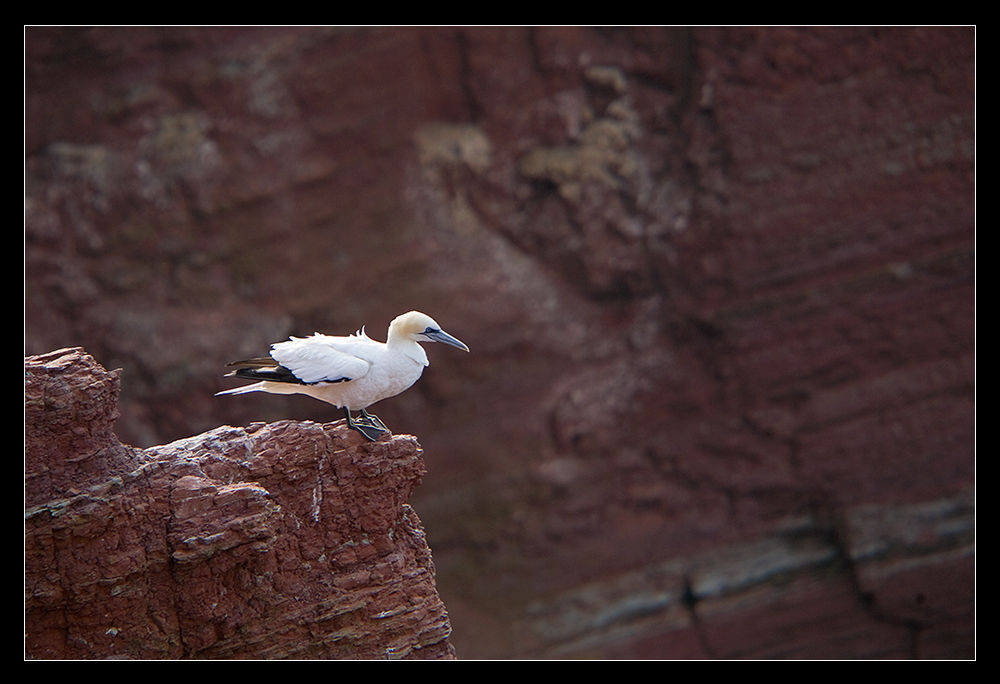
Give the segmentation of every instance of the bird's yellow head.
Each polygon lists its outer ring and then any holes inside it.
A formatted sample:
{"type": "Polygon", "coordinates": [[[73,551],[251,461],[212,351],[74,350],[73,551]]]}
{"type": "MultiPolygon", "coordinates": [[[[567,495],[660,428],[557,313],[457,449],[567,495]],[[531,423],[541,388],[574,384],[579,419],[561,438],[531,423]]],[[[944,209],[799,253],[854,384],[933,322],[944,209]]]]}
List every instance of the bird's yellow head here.
{"type": "Polygon", "coordinates": [[[442,330],[440,326],[430,317],[418,311],[410,311],[395,318],[389,326],[388,342],[391,343],[394,339],[432,342],[441,342],[469,352],[469,348],[463,343],[442,330]]]}

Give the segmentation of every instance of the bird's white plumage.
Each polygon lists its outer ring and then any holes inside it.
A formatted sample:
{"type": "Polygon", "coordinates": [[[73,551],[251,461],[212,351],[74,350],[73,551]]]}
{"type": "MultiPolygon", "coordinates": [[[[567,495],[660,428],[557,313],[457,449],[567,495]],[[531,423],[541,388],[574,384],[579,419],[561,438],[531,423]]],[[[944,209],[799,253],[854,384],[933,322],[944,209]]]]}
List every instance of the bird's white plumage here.
{"type": "Polygon", "coordinates": [[[310,384],[322,382],[355,381],[366,375],[370,368],[379,345],[361,331],[348,337],[333,337],[316,333],[312,337],[302,338],[291,337],[288,341],[272,345],[271,357],[282,366],[288,369],[302,382],[310,384]]]}
{"type": "MultiPolygon", "coordinates": [[[[397,395],[413,385],[429,362],[425,351],[417,342],[426,341],[443,342],[468,351],[468,347],[458,340],[443,332],[435,321],[425,314],[413,310],[394,319],[390,325],[386,343],[371,340],[362,330],[350,336],[334,337],[317,333],[311,337],[290,339],[273,345],[270,355],[282,372],[287,371],[295,377],[283,381],[265,380],[249,385],[224,391],[217,394],[239,394],[258,391],[281,394],[304,394],[348,410],[362,410],[382,399],[397,395]]],[[[267,372],[275,372],[275,365],[265,369],[257,359],[253,364],[267,372]]],[[[239,377],[253,377],[255,370],[250,370],[239,377]]]]}

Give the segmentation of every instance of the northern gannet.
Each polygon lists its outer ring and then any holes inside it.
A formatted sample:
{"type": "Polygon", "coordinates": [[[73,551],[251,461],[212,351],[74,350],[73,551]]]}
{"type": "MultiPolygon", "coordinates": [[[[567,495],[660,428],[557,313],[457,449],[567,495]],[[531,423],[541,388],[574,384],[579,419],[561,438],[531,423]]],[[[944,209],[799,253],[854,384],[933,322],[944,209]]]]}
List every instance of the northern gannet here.
{"type": "Polygon", "coordinates": [[[435,321],[423,313],[411,311],[395,318],[389,326],[386,344],[373,340],[366,335],[364,328],[352,335],[335,337],[316,333],[311,337],[300,338],[292,337],[287,341],[273,344],[269,357],[249,359],[226,364],[236,369],[225,376],[260,381],[253,384],[222,391],[218,395],[240,394],[258,391],[279,394],[304,394],[344,409],[348,425],[373,442],[388,429],[378,418],[365,412],[367,407],[383,399],[397,395],[413,385],[429,362],[425,351],[417,342],[442,342],[469,352],[465,344],[443,331],[435,321]],[[360,411],[360,418],[352,418],[351,410],[360,411]]]}

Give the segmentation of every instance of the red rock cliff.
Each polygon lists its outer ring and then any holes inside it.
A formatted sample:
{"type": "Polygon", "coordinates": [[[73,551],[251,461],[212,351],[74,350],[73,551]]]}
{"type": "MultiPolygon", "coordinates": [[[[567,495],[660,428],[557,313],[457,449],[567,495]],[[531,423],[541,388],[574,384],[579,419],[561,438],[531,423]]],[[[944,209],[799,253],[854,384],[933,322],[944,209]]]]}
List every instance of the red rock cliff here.
{"type": "Polygon", "coordinates": [[[32,658],[453,658],[447,612],[435,588],[433,563],[418,516],[406,502],[424,473],[421,448],[413,436],[398,435],[370,444],[338,422],[326,425],[290,421],[239,428],[225,426],[191,438],[142,450],[122,445],[113,434],[120,373],[106,371],[79,347],[26,358],[25,616],[26,656],[32,658]]]}

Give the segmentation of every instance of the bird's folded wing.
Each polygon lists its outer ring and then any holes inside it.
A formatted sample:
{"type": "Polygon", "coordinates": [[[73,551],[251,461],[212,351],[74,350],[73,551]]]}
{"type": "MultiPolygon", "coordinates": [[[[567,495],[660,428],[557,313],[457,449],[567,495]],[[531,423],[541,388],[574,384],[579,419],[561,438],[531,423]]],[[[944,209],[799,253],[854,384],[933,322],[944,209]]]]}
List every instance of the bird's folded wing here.
{"type": "Polygon", "coordinates": [[[304,383],[337,382],[348,380],[355,380],[367,374],[371,363],[349,352],[337,349],[334,345],[342,338],[332,338],[320,335],[306,338],[292,338],[288,341],[272,345],[271,357],[281,365],[289,370],[304,383]]]}

